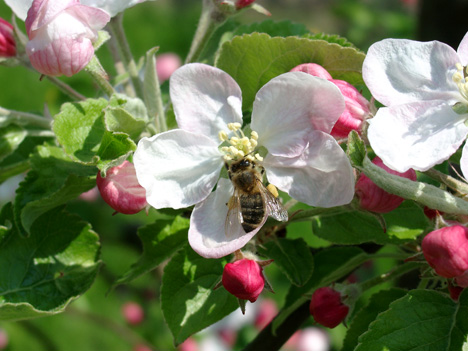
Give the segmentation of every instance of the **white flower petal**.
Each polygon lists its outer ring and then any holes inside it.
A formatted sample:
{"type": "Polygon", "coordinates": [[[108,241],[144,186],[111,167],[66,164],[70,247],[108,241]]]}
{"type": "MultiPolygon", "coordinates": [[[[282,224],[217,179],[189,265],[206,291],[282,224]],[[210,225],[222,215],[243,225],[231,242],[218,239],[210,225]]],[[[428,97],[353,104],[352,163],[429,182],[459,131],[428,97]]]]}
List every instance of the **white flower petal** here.
{"type": "Polygon", "coordinates": [[[457,48],[457,53],[460,59],[461,59],[460,63],[465,66],[466,65],[468,64],[468,33],[466,33],[464,37],[460,43],[458,49],[457,48]]]}
{"type": "Polygon", "coordinates": [[[146,189],[147,203],[156,208],[182,208],[190,206],[204,200],[211,192],[219,176],[223,163],[222,156],[219,151],[216,143],[207,137],[182,130],[173,130],[148,138],[141,138],[133,158],[139,183],[146,189]]]}
{"type": "Polygon", "coordinates": [[[300,155],[307,145],[308,135],[312,130],[319,130],[329,133],[344,109],[344,100],[340,91],[334,84],[326,80],[301,72],[290,72],[281,75],[271,80],[258,91],[253,107],[251,128],[259,133],[259,145],[265,146],[272,155],[292,157],[300,155]]]}
{"type": "Polygon", "coordinates": [[[106,11],[113,17],[120,12],[121,12],[128,8],[143,2],[147,0],[81,0],[82,4],[102,9],[106,11]]]}
{"type": "Polygon", "coordinates": [[[369,49],[363,64],[363,79],[374,97],[384,105],[401,104],[423,100],[437,100],[458,101],[461,97],[455,84],[452,80],[452,76],[455,71],[454,65],[461,60],[453,48],[439,41],[426,42],[398,39],[386,39],[372,45],[369,49]]]}
{"type": "Polygon", "coordinates": [[[184,65],[173,73],[170,79],[170,95],[174,106],[174,110],[179,128],[196,133],[205,135],[219,142],[218,134],[221,129],[227,132],[227,124],[236,122],[242,123],[242,97],[240,88],[233,78],[223,71],[214,67],[208,65],[197,63],[184,65]]]}
{"type": "Polygon", "coordinates": [[[192,213],[190,221],[190,228],[188,234],[189,243],[194,250],[203,257],[210,258],[217,258],[225,256],[243,247],[259,230],[261,226],[252,232],[246,233],[240,224],[231,230],[229,237],[225,234],[225,223],[228,210],[227,204],[233,193],[233,186],[229,180],[221,178],[218,183],[216,191],[212,192],[204,201],[196,205],[192,213]]]}
{"type": "Polygon", "coordinates": [[[461,170],[465,179],[468,179],[468,143],[465,143],[465,144],[462,150],[462,154],[461,158],[460,163],[461,170]]]}
{"type": "Polygon", "coordinates": [[[315,131],[310,134],[309,145],[302,155],[294,158],[290,158],[267,155],[263,163],[266,170],[268,181],[287,193],[292,197],[297,200],[313,206],[324,207],[332,207],[347,204],[353,199],[355,181],[352,168],[348,159],[343,150],[332,136],[320,131],[315,131]]]}
{"type": "Polygon", "coordinates": [[[379,109],[375,117],[369,121],[368,137],[371,145],[376,154],[382,159],[387,166],[399,172],[404,172],[411,168],[416,170],[425,171],[449,158],[460,146],[468,133],[468,128],[464,123],[468,115],[457,115],[445,101],[425,101],[379,109]]]}
{"type": "Polygon", "coordinates": [[[5,2],[11,9],[15,14],[17,17],[24,21],[25,21],[26,17],[27,17],[27,13],[32,4],[33,0],[5,0],[5,2]]]}

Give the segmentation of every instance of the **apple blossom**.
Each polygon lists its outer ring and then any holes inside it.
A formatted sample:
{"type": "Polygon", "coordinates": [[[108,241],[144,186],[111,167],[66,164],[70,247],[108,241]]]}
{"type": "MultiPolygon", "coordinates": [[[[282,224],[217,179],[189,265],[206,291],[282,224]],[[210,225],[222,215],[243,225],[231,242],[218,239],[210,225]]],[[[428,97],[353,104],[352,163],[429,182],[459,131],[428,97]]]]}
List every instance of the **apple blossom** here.
{"type": "MultiPolygon", "coordinates": [[[[446,44],[436,41],[426,42],[398,39],[386,39],[376,43],[370,47],[363,65],[363,78],[374,97],[387,107],[380,108],[374,118],[369,121],[368,138],[373,149],[382,159],[387,166],[400,172],[404,172],[411,168],[416,170],[425,171],[449,158],[462,144],[468,133],[466,122],[468,117],[468,86],[465,80],[468,57],[468,35],[465,35],[456,51],[446,44]]],[[[461,168],[464,174],[468,176],[468,158],[465,145],[462,153],[461,168]]]]}
{"type": "Polygon", "coordinates": [[[435,271],[440,276],[448,278],[454,278],[458,285],[462,287],[468,287],[468,281],[467,277],[468,269],[468,228],[458,224],[449,227],[445,227],[431,232],[425,236],[422,242],[422,250],[425,258],[428,263],[435,271]]]}
{"type": "Polygon", "coordinates": [[[156,69],[158,77],[159,82],[162,83],[170,78],[173,72],[180,67],[182,63],[181,58],[177,54],[173,53],[164,53],[157,56],[156,63],[156,69]]]}
{"type": "MultiPolygon", "coordinates": [[[[112,17],[128,8],[140,3],[147,1],[145,0],[81,0],[81,4],[97,8],[104,10],[109,13],[112,17]]],[[[28,10],[31,6],[34,0],[5,0],[5,3],[10,7],[17,17],[24,21],[26,19],[28,10]]]]}
{"type": "Polygon", "coordinates": [[[8,22],[0,17],[0,57],[11,57],[16,55],[16,43],[13,34],[13,26],[8,22]]]}
{"type": "Polygon", "coordinates": [[[141,187],[137,180],[134,165],[128,161],[124,161],[121,165],[114,167],[108,170],[105,179],[98,171],[96,182],[100,193],[105,202],[116,211],[125,214],[134,214],[139,212],[147,206],[145,189],[141,187]]]}
{"type": "Polygon", "coordinates": [[[342,303],[340,293],[329,287],[323,287],[315,290],[312,296],[310,304],[310,312],[316,322],[328,328],[334,328],[345,319],[349,312],[349,306],[342,303]]]}
{"type": "Polygon", "coordinates": [[[98,37],[97,31],[103,28],[110,19],[109,15],[105,11],[80,4],[79,0],[34,0],[25,22],[29,41],[26,46],[26,52],[34,68],[44,75],[55,76],[63,75],[70,76],[74,75],[86,66],[94,55],[93,43],[98,37]]]}
{"type": "Polygon", "coordinates": [[[363,122],[370,114],[370,105],[368,100],[362,96],[354,86],[345,81],[341,80],[333,79],[326,69],[319,65],[314,63],[305,63],[307,64],[302,64],[292,69],[291,72],[297,71],[307,73],[317,77],[327,79],[337,86],[343,95],[345,102],[345,109],[331,131],[331,135],[338,138],[346,138],[351,130],[361,131],[363,122]]]}
{"type": "Polygon", "coordinates": [[[144,311],[140,304],[139,304],[135,302],[127,302],[122,305],[121,311],[124,318],[127,323],[131,325],[136,325],[141,324],[144,319],[144,311]]]}
{"type": "Polygon", "coordinates": [[[313,206],[331,207],[350,203],[354,189],[354,179],[350,163],[341,148],[332,137],[328,134],[344,108],[343,98],[336,86],[329,82],[300,72],[287,73],[272,79],[259,90],[253,105],[249,138],[242,129],[241,91],[234,79],[219,69],[204,64],[194,63],[183,66],[173,73],[170,80],[170,93],[179,128],[140,140],[134,156],[135,167],[139,182],[146,190],[148,204],[158,209],[167,207],[182,208],[196,204],[191,216],[189,234],[189,242],[193,249],[202,256],[212,258],[225,256],[243,247],[258,231],[266,219],[254,230],[247,233],[238,222],[229,238],[225,233],[225,221],[228,210],[227,204],[233,193],[231,181],[218,177],[225,163],[245,157],[263,165],[268,181],[297,200],[313,206]]]}
{"type": "MultiPolygon", "coordinates": [[[[366,210],[378,213],[387,213],[397,208],[404,200],[404,199],[396,195],[387,192],[380,188],[369,178],[365,174],[361,174],[356,184],[356,194],[359,199],[360,207],[366,210]]],[[[386,170],[388,173],[400,176],[414,181],[417,179],[416,172],[412,169],[409,170],[403,173],[398,172],[391,169],[386,166],[379,157],[375,157],[371,162],[386,170]]]]}
{"type": "Polygon", "coordinates": [[[240,299],[247,300],[251,302],[255,302],[260,294],[263,290],[265,285],[265,279],[263,275],[263,268],[254,260],[245,258],[231,263],[226,264],[223,271],[222,279],[222,283],[225,289],[233,295],[240,299]]]}

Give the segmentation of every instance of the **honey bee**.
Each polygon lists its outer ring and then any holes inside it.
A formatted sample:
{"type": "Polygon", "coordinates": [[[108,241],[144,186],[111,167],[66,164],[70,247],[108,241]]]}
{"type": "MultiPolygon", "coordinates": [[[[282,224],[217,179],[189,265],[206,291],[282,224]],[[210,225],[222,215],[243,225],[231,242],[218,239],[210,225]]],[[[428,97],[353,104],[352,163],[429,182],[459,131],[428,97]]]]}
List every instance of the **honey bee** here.
{"type": "Polygon", "coordinates": [[[264,224],[268,216],[270,216],[279,221],[288,221],[288,213],[277,198],[263,185],[263,177],[264,169],[255,162],[245,157],[228,165],[226,162],[229,177],[234,187],[234,193],[228,203],[228,211],[225,223],[225,232],[227,237],[233,236],[230,234],[236,232],[239,223],[247,234],[256,229],[264,224]]]}

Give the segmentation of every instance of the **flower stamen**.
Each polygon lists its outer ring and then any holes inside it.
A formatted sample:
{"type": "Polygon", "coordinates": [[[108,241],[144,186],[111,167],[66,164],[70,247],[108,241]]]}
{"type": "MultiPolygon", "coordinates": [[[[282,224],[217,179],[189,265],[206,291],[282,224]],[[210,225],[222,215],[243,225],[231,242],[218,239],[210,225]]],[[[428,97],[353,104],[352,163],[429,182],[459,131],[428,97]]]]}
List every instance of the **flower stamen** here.
{"type": "Polygon", "coordinates": [[[458,71],[454,73],[452,77],[453,82],[457,84],[458,89],[463,98],[468,102],[468,81],[466,80],[468,69],[468,67],[464,67],[461,63],[457,63],[455,66],[457,70],[458,71]]]}
{"type": "Polygon", "coordinates": [[[224,146],[220,148],[220,151],[224,153],[224,161],[238,160],[245,157],[251,161],[257,160],[262,162],[263,158],[257,153],[253,154],[258,144],[258,133],[254,131],[251,132],[250,138],[245,135],[241,128],[241,123],[229,123],[227,126],[230,131],[231,131],[233,135],[230,139],[225,131],[220,131],[218,134],[220,141],[227,142],[229,146],[224,146]]]}

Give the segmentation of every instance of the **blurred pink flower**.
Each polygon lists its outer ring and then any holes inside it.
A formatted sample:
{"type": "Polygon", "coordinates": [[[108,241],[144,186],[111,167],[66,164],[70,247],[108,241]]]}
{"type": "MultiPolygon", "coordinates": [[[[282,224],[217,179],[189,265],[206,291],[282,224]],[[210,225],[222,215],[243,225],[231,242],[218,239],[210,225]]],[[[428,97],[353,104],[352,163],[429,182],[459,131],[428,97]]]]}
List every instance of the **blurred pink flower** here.
{"type": "Polygon", "coordinates": [[[254,322],[255,327],[260,330],[262,329],[271,322],[278,312],[278,308],[274,300],[269,299],[265,299],[260,302],[258,310],[254,322]]]}
{"type": "Polygon", "coordinates": [[[173,53],[164,53],[157,56],[156,63],[156,68],[159,81],[161,83],[169,79],[173,72],[179,68],[182,64],[181,58],[177,54],[173,53]]]}
{"type": "Polygon", "coordinates": [[[0,57],[11,57],[16,55],[16,43],[13,34],[13,26],[8,22],[0,17],[0,57]]]}
{"type": "Polygon", "coordinates": [[[195,339],[191,337],[190,337],[183,342],[183,343],[178,346],[178,350],[181,351],[199,351],[198,345],[195,339]]]}
{"type": "Polygon", "coordinates": [[[121,311],[124,318],[128,324],[133,325],[137,325],[141,323],[144,319],[144,311],[140,304],[139,304],[135,302],[127,302],[122,305],[121,311]]]}
{"type": "MultiPolygon", "coordinates": [[[[359,199],[361,208],[370,211],[378,213],[385,213],[395,210],[404,200],[404,199],[396,195],[391,194],[378,187],[373,181],[364,174],[361,174],[355,186],[356,194],[359,199]]],[[[373,163],[382,168],[391,174],[400,176],[415,181],[417,178],[416,173],[412,168],[403,173],[395,171],[386,166],[379,157],[375,157],[372,162],[373,163]]]]}
{"type": "Polygon", "coordinates": [[[80,4],[79,0],[34,0],[25,21],[29,41],[26,46],[26,51],[33,66],[36,70],[45,75],[54,76],[66,75],[71,76],[83,69],[89,62],[94,54],[93,42],[99,37],[97,31],[103,28],[110,19],[109,14],[102,10],[80,4]]]}
{"type": "Polygon", "coordinates": [[[134,214],[139,212],[147,206],[145,189],[141,187],[137,180],[134,165],[128,161],[124,161],[121,165],[109,169],[105,178],[104,179],[98,171],[96,180],[97,186],[102,197],[107,204],[118,212],[125,214],[134,214]]]}

